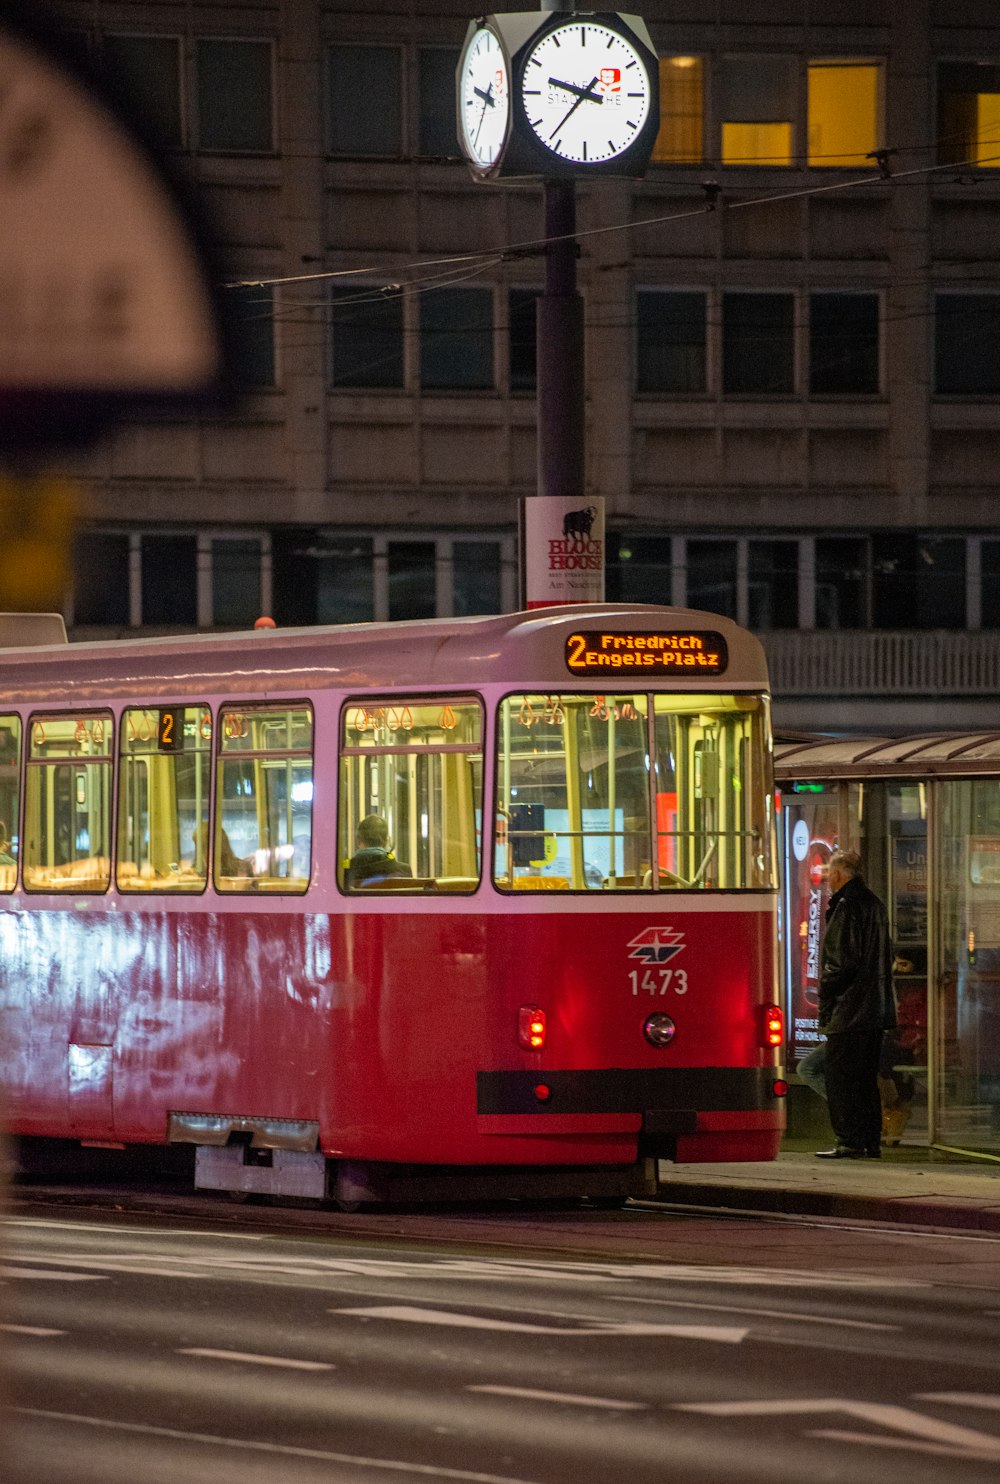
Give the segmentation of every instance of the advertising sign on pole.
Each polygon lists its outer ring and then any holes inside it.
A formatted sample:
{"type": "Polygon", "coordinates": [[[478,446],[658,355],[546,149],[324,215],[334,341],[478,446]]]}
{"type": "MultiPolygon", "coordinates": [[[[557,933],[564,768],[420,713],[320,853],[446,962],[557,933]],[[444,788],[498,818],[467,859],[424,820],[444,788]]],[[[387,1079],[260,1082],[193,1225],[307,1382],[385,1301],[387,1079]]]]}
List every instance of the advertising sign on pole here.
{"type": "Polygon", "coordinates": [[[534,496],[522,500],[521,523],[521,552],[524,577],[525,607],[532,608],[552,605],[604,602],[605,531],[603,498],[597,496],[579,497],[534,496]]]}

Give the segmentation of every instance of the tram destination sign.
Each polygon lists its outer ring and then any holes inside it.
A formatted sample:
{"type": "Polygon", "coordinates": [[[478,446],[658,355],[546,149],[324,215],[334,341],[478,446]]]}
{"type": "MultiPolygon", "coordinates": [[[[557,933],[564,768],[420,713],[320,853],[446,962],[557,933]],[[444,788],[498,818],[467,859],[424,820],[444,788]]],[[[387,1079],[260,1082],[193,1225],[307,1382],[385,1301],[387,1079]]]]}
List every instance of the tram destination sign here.
{"type": "Polygon", "coordinates": [[[619,631],[577,630],[566,638],[565,657],[567,667],[573,674],[596,674],[618,669],[642,669],[648,673],[723,674],[728,666],[728,649],[722,633],[709,630],[693,630],[658,632],[639,630],[619,631]]]}

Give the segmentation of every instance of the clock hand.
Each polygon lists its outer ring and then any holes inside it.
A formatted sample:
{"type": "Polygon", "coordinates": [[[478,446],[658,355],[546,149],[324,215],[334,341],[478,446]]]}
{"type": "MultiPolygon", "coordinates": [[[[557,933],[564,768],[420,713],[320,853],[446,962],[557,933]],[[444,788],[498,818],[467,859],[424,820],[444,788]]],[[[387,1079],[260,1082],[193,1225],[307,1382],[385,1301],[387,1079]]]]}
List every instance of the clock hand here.
{"type": "Polygon", "coordinates": [[[587,100],[603,104],[603,99],[593,91],[598,79],[596,74],[584,90],[573,85],[557,82],[556,85],[564,87],[578,96],[567,112],[555,127],[549,136],[550,140],[555,137],[582,102],[587,100]]]}
{"type": "Polygon", "coordinates": [[[492,82],[485,92],[477,87],[474,88],[474,92],[484,100],[484,104],[477,127],[473,144],[474,149],[478,144],[478,139],[486,113],[488,107],[495,107],[492,95],[492,82]]]}

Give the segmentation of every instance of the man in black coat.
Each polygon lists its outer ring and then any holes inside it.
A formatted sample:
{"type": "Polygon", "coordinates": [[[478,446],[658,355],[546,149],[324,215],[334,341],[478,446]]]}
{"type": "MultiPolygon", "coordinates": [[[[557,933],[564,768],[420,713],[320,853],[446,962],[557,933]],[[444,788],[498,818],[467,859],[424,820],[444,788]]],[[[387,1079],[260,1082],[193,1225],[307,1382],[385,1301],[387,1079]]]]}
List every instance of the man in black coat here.
{"type": "Polygon", "coordinates": [[[825,1066],[829,1117],[838,1141],[833,1149],[817,1152],[821,1158],[876,1158],[880,1156],[881,1106],[877,1079],[883,1032],[897,1023],[892,977],[892,951],[885,906],[863,881],[860,858],[854,851],[837,851],[828,866],[828,881],[831,893],[826,914],[826,931],[822,945],[819,997],[819,1030],[827,1036],[825,1066]]]}

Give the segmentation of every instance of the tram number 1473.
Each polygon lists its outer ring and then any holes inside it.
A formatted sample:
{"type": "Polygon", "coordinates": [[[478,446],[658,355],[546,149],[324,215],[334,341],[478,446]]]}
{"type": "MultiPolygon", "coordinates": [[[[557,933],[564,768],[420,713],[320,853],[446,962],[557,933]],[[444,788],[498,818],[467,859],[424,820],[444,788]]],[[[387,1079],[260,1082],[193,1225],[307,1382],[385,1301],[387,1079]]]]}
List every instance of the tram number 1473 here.
{"type": "Polygon", "coordinates": [[[647,993],[650,997],[665,996],[671,991],[679,995],[687,994],[688,982],[686,971],[682,968],[648,968],[644,970],[636,969],[629,971],[628,977],[633,998],[647,993]]]}

